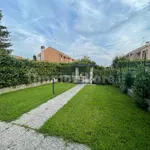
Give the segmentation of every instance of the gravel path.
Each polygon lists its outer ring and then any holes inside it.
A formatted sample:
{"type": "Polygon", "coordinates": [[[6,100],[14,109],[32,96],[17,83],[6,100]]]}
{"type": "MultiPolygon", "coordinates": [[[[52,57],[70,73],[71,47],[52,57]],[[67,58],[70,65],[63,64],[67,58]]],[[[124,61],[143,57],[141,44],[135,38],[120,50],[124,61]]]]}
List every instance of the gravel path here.
{"type": "Polygon", "coordinates": [[[15,124],[11,123],[0,122],[0,150],[91,150],[86,146],[81,144],[73,143],[66,143],[63,139],[55,137],[48,136],[46,137],[41,134],[34,131],[35,130],[25,128],[15,124]]]}
{"type": "Polygon", "coordinates": [[[19,125],[24,125],[34,129],[38,129],[39,128],[50,118],[62,107],[74,96],[86,85],[81,84],[83,85],[77,85],[69,90],[59,95],[45,103],[34,109],[29,112],[22,115],[18,120],[12,122],[19,125]]]}

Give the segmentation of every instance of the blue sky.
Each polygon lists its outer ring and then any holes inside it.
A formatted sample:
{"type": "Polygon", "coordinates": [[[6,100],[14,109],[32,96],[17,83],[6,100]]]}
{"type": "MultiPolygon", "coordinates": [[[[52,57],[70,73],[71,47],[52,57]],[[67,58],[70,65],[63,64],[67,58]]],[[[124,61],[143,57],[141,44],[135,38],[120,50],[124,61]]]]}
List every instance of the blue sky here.
{"type": "Polygon", "coordinates": [[[80,58],[86,55],[101,65],[110,65],[113,57],[117,55],[122,55],[127,53],[133,49],[137,47],[142,45],[145,41],[150,40],[150,0],[0,0],[0,9],[2,9],[4,17],[3,18],[2,23],[8,27],[8,29],[11,33],[11,38],[13,45],[14,50],[13,54],[22,56],[26,58],[32,58],[33,55],[40,52],[40,46],[44,45],[46,47],[50,46],[55,48],[67,54],[76,58],[80,58]]]}

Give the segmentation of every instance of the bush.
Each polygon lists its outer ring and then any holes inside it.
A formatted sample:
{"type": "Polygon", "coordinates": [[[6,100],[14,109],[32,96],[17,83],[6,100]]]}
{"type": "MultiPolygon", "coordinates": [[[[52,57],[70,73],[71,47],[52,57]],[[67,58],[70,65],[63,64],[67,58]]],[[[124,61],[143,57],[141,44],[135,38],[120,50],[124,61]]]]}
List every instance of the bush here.
{"type": "Polygon", "coordinates": [[[132,78],[132,73],[130,72],[126,72],[128,73],[124,73],[122,83],[120,84],[120,88],[122,93],[127,93],[127,89],[132,87],[134,80],[133,76],[132,78]]]}
{"type": "Polygon", "coordinates": [[[128,87],[129,88],[131,88],[133,86],[134,80],[134,79],[131,72],[129,72],[125,74],[124,85],[128,87]]]}
{"type": "Polygon", "coordinates": [[[70,73],[71,71],[71,65],[65,64],[61,64],[45,62],[32,61],[28,60],[20,60],[13,57],[12,56],[5,53],[1,53],[0,56],[0,88],[15,86],[23,84],[28,84],[37,82],[41,82],[50,80],[50,77],[54,76],[58,76],[61,72],[61,74],[66,73],[70,73]]]}
{"type": "Polygon", "coordinates": [[[149,89],[150,84],[149,86],[150,82],[150,71],[148,68],[147,71],[143,65],[142,65],[140,66],[139,66],[137,70],[136,75],[135,81],[133,87],[134,94],[136,101],[136,102],[138,105],[139,106],[144,109],[147,109],[148,107],[148,105],[146,101],[147,100],[145,99],[150,97],[149,93],[150,87],[149,89]]]}
{"type": "Polygon", "coordinates": [[[120,86],[121,92],[123,93],[127,93],[127,86],[123,84],[121,85],[120,86]]]}

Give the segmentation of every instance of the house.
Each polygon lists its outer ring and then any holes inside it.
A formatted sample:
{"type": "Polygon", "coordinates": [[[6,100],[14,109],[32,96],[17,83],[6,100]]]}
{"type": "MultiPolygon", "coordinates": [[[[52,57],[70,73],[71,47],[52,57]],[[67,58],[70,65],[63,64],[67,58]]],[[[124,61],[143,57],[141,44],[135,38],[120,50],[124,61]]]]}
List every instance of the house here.
{"type": "Polygon", "coordinates": [[[150,59],[150,42],[146,42],[145,45],[142,46],[132,51],[125,55],[125,58],[132,60],[139,60],[142,59],[140,60],[147,58],[145,59],[150,59]]]}
{"type": "Polygon", "coordinates": [[[16,56],[17,59],[23,60],[24,58],[21,56],[16,56]]]}
{"type": "Polygon", "coordinates": [[[37,60],[40,61],[54,62],[59,63],[68,63],[73,62],[76,60],[67,55],[51,47],[49,47],[45,49],[45,47],[43,46],[41,46],[41,51],[37,56],[37,60]]]}
{"type": "Polygon", "coordinates": [[[21,56],[12,55],[14,58],[22,60],[25,59],[21,56]]]}

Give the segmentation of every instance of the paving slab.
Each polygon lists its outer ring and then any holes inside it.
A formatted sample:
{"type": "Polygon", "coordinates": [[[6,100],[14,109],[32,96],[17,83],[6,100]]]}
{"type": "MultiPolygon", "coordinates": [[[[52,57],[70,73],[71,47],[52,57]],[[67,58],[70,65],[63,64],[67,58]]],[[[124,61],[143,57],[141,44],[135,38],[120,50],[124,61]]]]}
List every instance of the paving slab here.
{"type": "Polygon", "coordinates": [[[85,145],[84,145],[76,143],[69,143],[65,141],[61,138],[50,136],[45,136],[41,134],[36,132],[35,130],[22,127],[18,125],[12,124],[11,126],[6,123],[0,122],[0,124],[2,124],[6,126],[6,129],[9,125],[9,128],[8,129],[3,131],[0,135],[0,150],[91,150],[85,145]]]}
{"type": "Polygon", "coordinates": [[[19,137],[23,135],[26,131],[26,130],[25,128],[14,125],[10,126],[12,127],[8,127],[10,128],[6,130],[0,134],[0,150],[4,150],[11,146],[11,144],[17,140],[18,140],[19,137]]]}
{"type": "Polygon", "coordinates": [[[45,138],[37,148],[36,150],[64,150],[65,148],[65,141],[62,139],[57,138],[55,137],[51,137],[49,136],[45,138]]]}
{"type": "Polygon", "coordinates": [[[84,145],[76,143],[69,143],[65,141],[61,138],[50,136],[45,136],[41,134],[36,132],[37,131],[33,129],[38,129],[62,107],[75,95],[86,85],[78,85],[63,93],[43,104],[38,107],[38,108],[34,109],[27,113],[23,115],[17,120],[10,123],[2,122],[0,122],[0,150],[91,150],[85,145],[84,145]],[[29,127],[31,128],[25,128],[25,126],[29,127]],[[21,125],[25,125],[24,127],[21,125]]]}
{"type": "Polygon", "coordinates": [[[34,130],[28,130],[25,134],[21,136],[18,140],[11,144],[13,145],[10,146],[10,150],[35,150],[35,149],[40,143],[44,138],[45,137],[41,134],[36,133],[34,130]]]}
{"type": "Polygon", "coordinates": [[[24,125],[34,129],[38,129],[39,128],[50,118],[61,108],[74,96],[86,85],[83,84],[79,84],[67,91],[59,95],[43,104],[27,113],[23,114],[18,120],[12,122],[20,125],[24,125]]]}
{"type": "Polygon", "coordinates": [[[12,124],[3,122],[0,122],[0,135],[1,135],[3,131],[7,130],[11,125],[12,127],[12,124]]]}

